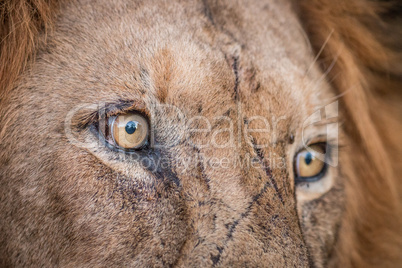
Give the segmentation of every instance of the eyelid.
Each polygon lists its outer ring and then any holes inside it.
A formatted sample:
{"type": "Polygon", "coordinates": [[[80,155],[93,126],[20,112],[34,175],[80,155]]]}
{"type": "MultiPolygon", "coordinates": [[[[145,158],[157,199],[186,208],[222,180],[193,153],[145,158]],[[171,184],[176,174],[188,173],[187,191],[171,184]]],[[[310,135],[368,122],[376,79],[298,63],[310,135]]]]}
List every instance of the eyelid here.
{"type": "Polygon", "coordinates": [[[81,129],[88,127],[90,125],[99,123],[103,119],[107,118],[124,113],[127,113],[133,111],[141,113],[145,115],[150,119],[150,114],[146,107],[144,100],[118,100],[114,102],[100,102],[97,104],[89,104],[85,106],[81,109],[77,111],[76,115],[73,116],[72,121],[72,126],[75,126],[81,129]]]}
{"type": "Polygon", "coordinates": [[[308,147],[314,144],[327,143],[331,143],[332,140],[327,140],[327,136],[325,135],[317,135],[319,136],[310,137],[305,140],[301,140],[303,141],[303,144],[299,145],[296,150],[296,152],[300,152],[304,150],[308,147]]]}
{"type": "Polygon", "coordinates": [[[132,112],[139,113],[145,115],[148,119],[150,116],[150,114],[148,110],[147,110],[144,102],[127,101],[125,105],[121,105],[121,103],[120,102],[120,106],[116,106],[104,105],[107,106],[104,111],[104,115],[107,117],[118,116],[118,115],[127,113],[132,112]]]}

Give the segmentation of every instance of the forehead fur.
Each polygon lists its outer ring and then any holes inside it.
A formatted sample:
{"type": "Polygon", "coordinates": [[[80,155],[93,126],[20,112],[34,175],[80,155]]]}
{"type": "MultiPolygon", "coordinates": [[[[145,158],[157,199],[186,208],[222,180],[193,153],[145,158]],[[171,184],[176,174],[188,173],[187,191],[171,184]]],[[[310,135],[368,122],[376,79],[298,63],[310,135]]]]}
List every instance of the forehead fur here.
{"type": "MultiPolygon", "coordinates": [[[[209,106],[211,111],[215,110],[215,116],[224,114],[226,110],[217,111],[232,102],[236,95],[245,100],[258,96],[258,91],[269,91],[275,98],[260,96],[261,104],[271,108],[268,118],[284,116],[297,122],[297,118],[310,113],[322,105],[320,100],[325,99],[330,100],[331,93],[323,77],[311,63],[313,62],[309,46],[296,19],[291,16],[291,9],[289,5],[276,4],[256,6],[254,10],[264,9],[264,16],[271,18],[279,11],[290,19],[265,19],[270,25],[261,24],[261,18],[250,19],[243,18],[244,14],[236,10],[236,3],[230,13],[222,13],[213,5],[207,6],[214,14],[213,22],[208,17],[196,15],[204,13],[205,5],[201,3],[177,3],[173,2],[158,4],[158,10],[153,2],[137,2],[128,4],[124,1],[118,1],[113,3],[103,2],[96,4],[68,4],[63,7],[63,15],[59,16],[56,22],[58,30],[48,36],[48,45],[38,51],[36,66],[31,74],[42,79],[30,79],[29,84],[35,83],[38,92],[45,91],[49,88],[63,89],[64,94],[80,96],[80,100],[87,98],[88,102],[107,101],[115,101],[120,98],[137,99],[139,95],[146,99],[148,106],[156,102],[173,104],[189,112],[196,111],[200,105],[209,106]],[[266,27],[267,36],[259,36],[258,32],[249,29],[266,27]],[[248,45],[248,39],[253,39],[256,45],[248,45]],[[230,29],[232,36],[219,27],[230,29]],[[248,55],[262,55],[259,59],[248,55]],[[235,64],[237,74],[232,73],[235,64]],[[93,97],[94,90],[100,93],[93,97]],[[235,21],[237,25],[230,25],[231,21],[235,21]],[[52,61],[52,67],[47,66],[52,61]],[[170,16],[174,12],[176,17],[170,16]]],[[[64,109],[70,109],[76,102],[64,103],[64,109]]],[[[49,94],[60,94],[58,89],[49,94]]],[[[259,112],[255,107],[254,115],[259,112]]]]}

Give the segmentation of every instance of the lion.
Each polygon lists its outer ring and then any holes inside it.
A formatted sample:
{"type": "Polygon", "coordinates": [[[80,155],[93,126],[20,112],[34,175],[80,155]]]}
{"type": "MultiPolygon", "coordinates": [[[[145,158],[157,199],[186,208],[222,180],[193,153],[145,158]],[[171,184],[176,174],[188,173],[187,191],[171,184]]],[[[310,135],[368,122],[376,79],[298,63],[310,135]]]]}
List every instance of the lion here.
{"type": "Polygon", "coordinates": [[[400,267],[402,263],[401,156],[402,44],[401,5],[395,1],[263,0],[136,1],[122,0],[6,0],[0,4],[0,39],[0,267],[343,267],[400,267]]]}

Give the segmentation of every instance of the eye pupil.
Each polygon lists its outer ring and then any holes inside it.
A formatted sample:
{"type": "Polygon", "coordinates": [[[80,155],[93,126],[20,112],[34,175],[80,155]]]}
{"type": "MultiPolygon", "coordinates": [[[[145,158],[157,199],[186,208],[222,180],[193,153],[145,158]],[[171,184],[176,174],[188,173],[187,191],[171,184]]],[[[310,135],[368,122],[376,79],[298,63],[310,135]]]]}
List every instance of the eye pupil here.
{"type": "Polygon", "coordinates": [[[125,130],[128,134],[132,134],[136,131],[137,127],[137,123],[132,121],[130,121],[126,124],[125,129],[125,130]]]}
{"type": "Polygon", "coordinates": [[[305,163],[308,165],[312,162],[313,158],[312,154],[309,152],[308,152],[305,157],[305,163]]]}

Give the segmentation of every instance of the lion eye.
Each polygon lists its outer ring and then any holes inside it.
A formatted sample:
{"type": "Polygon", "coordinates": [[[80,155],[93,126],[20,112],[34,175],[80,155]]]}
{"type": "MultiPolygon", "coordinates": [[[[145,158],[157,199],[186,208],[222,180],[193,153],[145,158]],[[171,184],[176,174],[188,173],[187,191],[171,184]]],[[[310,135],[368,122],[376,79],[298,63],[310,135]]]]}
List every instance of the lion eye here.
{"type": "Polygon", "coordinates": [[[320,155],[325,157],[325,144],[320,143],[318,144],[314,144],[309,146],[309,150],[303,150],[299,152],[296,156],[295,160],[295,164],[296,182],[311,182],[316,181],[322,178],[325,173],[326,167],[326,163],[319,159],[324,159],[320,155]]]}
{"type": "Polygon", "coordinates": [[[128,113],[115,116],[109,118],[108,123],[107,130],[109,134],[108,140],[111,139],[114,144],[121,148],[126,150],[135,149],[139,149],[145,145],[148,140],[149,130],[148,122],[146,118],[142,115],[137,113],[128,113]]]}

